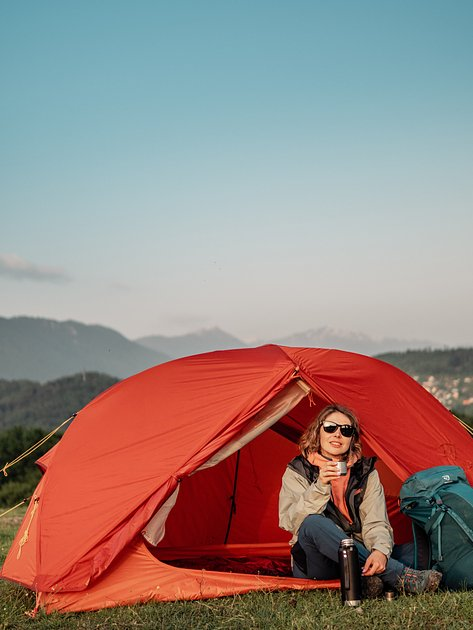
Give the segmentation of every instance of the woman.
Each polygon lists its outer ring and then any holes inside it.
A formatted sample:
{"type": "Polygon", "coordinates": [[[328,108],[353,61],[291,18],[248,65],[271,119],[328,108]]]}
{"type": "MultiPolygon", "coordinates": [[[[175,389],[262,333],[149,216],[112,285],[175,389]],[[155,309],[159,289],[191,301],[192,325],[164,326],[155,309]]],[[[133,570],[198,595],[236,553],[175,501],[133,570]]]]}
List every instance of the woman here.
{"type": "Polygon", "coordinates": [[[388,519],[383,488],[374,465],[377,458],[362,457],[359,422],[353,412],[336,404],[326,407],[300,438],[300,454],[289,463],[283,476],[279,502],[279,526],[292,533],[293,572],[295,577],[319,579],[334,579],[339,577],[338,552],[340,540],[353,535],[358,550],[366,596],[374,596],[382,593],[384,586],[414,593],[437,590],[442,576],[437,570],[415,571],[393,557],[393,533],[388,519]],[[346,462],[347,475],[341,475],[338,462],[346,462]]]}

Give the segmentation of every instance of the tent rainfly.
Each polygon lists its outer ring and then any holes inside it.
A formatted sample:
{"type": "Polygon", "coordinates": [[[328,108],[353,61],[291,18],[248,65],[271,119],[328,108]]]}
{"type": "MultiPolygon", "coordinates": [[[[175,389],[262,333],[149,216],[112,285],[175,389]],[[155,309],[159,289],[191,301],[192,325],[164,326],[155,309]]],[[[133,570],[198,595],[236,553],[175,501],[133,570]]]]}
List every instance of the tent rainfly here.
{"type": "Polygon", "coordinates": [[[336,402],[353,409],[361,421],[364,453],[378,456],[377,468],[384,486],[396,542],[408,541],[411,527],[398,510],[397,498],[402,481],[415,472],[435,465],[452,464],[461,466],[473,483],[473,441],[451,414],[417,382],[390,364],[357,354],[334,350],[267,345],[258,348],[212,352],[171,361],[125,379],[98,396],[79,412],[59,443],[38,462],[44,473],[0,573],[4,577],[36,591],[38,606],[50,611],[81,611],[154,600],[161,601],[208,598],[252,591],[336,587],[339,583],[294,579],[289,570],[289,534],[279,529],[277,503],[282,474],[288,461],[296,455],[299,436],[325,405],[336,402]]]}

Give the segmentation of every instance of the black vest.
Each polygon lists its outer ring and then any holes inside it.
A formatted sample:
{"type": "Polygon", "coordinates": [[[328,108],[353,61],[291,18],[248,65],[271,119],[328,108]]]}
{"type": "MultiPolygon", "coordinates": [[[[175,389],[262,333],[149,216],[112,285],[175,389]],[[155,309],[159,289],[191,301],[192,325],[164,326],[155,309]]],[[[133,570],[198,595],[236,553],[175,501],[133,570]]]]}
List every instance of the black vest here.
{"type": "MultiPolygon", "coordinates": [[[[345,495],[345,500],[352,522],[351,524],[335,505],[331,498],[328,502],[323,514],[329,518],[342,528],[348,534],[361,533],[361,521],[359,512],[359,508],[364,496],[366,489],[368,477],[373,470],[377,457],[366,458],[362,457],[350,469],[350,476],[345,495]]],[[[311,464],[304,456],[299,455],[289,462],[288,467],[302,476],[311,484],[317,480],[319,473],[319,467],[311,464]]]]}

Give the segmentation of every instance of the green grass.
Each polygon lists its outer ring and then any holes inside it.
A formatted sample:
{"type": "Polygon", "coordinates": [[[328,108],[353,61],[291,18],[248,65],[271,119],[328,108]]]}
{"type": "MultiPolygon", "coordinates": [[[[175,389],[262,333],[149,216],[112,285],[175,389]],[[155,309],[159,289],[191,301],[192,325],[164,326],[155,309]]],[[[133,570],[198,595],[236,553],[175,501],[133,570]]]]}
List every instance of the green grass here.
{"type": "MultiPolygon", "coordinates": [[[[97,611],[92,613],[58,614],[47,615],[41,612],[33,619],[24,614],[33,609],[35,602],[34,595],[26,589],[5,581],[0,581],[0,630],[29,629],[33,630],[54,629],[107,630],[132,628],[166,630],[176,628],[188,630],[227,629],[301,630],[319,628],[329,630],[353,630],[370,628],[383,629],[419,629],[428,628],[446,630],[467,629],[473,628],[473,594],[469,592],[444,592],[413,597],[400,596],[394,601],[376,600],[366,601],[359,609],[348,609],[341,605],[339,591],[323,591],[268,593],[252,593],[247,595],[189,602],[155,603],[97,611]]],[[[4,558],[21,519],[21,514],[0,519],[0,561],[4,558]]]]}

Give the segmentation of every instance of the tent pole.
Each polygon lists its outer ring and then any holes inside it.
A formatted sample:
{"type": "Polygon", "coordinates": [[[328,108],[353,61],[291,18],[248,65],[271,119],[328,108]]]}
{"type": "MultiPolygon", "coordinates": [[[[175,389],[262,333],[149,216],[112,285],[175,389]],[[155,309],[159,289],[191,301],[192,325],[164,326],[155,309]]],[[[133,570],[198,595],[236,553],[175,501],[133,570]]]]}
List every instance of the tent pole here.
{"type": "Polygon", "coordinates": [[[236,494],[238,475],[239,466],[240,458],[240,450],[238,450],[236,460],[234,480],[233,487],[232,496],[230,497],[231,501],[230,510],[227,528],[224,541],[224,544],[227,544],[228,539],[230,531],[233,514],[236,513],[236,494]]]}

